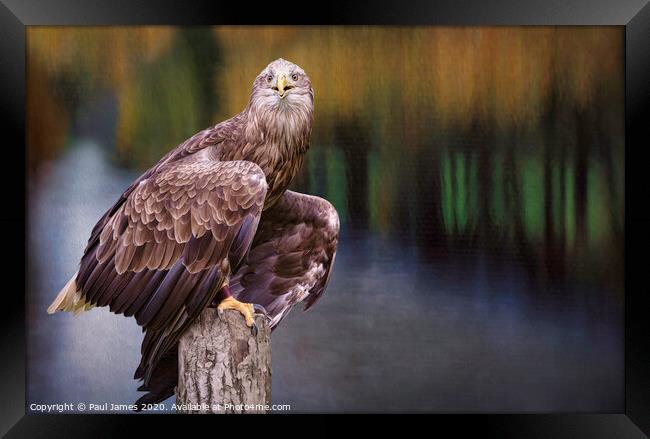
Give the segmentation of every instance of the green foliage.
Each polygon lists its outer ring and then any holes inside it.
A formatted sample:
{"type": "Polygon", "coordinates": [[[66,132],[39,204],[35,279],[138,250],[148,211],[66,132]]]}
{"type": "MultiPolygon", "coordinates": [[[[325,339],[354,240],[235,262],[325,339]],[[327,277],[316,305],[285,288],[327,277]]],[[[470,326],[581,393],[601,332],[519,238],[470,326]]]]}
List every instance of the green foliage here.
{"type": "Polygon", "coordinates": [[[544,195],[543,172],[543,166],[540,158],[535,157],[524,159],[521,164],[523,209],[524,211],[524,223],[527,235],[533,239],[538,239],[542,236],[544,225],[544,195]]]}

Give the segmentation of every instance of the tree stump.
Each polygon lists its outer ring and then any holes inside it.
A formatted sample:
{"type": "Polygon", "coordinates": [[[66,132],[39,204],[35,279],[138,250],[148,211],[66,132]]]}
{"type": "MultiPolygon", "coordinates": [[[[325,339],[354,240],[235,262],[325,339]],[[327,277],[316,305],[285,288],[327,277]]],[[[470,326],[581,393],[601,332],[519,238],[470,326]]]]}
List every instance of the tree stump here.
{"type": "Polygon", "coordinates": [[[177,413],[262,413],[270,411],[271,391],[271,359],[270,330],[265,318],[259,314],[254,317],[259,330],[257,336],[253,336],[243,317],[237,310],[224,310],[223,320],[219,318],[217,309],[207,307],[180,338],[178,348],[179,374],[176,395],[177,413]]]}

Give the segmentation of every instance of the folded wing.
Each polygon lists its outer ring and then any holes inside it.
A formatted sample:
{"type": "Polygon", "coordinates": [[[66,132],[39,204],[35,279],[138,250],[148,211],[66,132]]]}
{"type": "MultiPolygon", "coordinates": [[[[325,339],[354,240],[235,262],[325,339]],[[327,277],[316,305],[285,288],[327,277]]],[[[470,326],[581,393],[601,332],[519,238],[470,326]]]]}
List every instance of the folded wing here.
{"type": "Polygon", "coordinates": [[[272,327],[276,326],[292,307],[299,302],[305,302],[305,309],[311,307],[322,295],[328,283],[335,257],[339,234],[339,221],[337,213],[333,206],[322,198],[290,191],[286,191],[277,203],[262,214],[258,230],[249,252],[241,266],[230,279],[231,292],[241,301],[256,303],[264,306],[272,319],[272,327]]]}

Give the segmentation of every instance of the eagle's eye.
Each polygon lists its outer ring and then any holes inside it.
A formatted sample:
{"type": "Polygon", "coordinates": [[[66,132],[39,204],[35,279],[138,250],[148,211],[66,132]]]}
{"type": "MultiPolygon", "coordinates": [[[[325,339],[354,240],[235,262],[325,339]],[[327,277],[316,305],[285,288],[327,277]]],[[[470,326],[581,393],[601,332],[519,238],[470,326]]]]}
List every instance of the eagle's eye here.
{"type": "Polygon", "coordinates": [[[267,81],[270,82],[273,80],[273,75],[269,74],[267,76],[267,81]]]}
{"type": "Polygon", "coordinates": [[[295,73],[292,75],[292,79],[295,81],[299,80],[298,79],[298,75],[299,74],[295,73]]]}

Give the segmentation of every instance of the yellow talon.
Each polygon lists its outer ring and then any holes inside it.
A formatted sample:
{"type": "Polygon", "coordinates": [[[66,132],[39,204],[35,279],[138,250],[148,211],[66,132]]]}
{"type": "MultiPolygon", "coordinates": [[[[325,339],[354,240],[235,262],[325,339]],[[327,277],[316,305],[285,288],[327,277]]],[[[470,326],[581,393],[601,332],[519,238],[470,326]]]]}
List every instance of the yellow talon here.
{"type": "Polygon", "coordinates": [[[254,308],[253,304],[249,303],[245,303],[241,302],[231,296],[222,300],[217,307],[218,312],[221,314],[224,310],[233,309],[239,311],[245,318],[247,326],[252,328],[255,323],[254,320],[254,308]]]}

